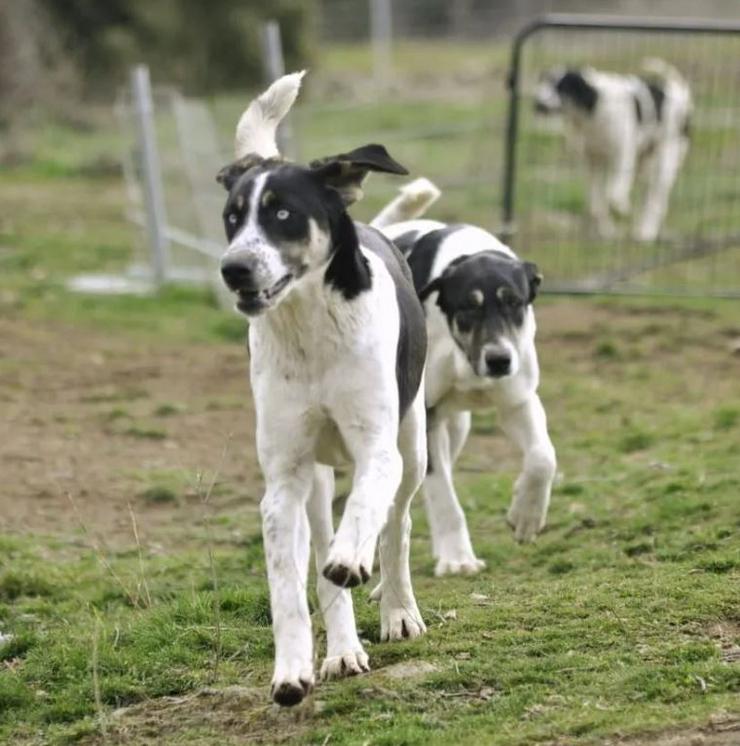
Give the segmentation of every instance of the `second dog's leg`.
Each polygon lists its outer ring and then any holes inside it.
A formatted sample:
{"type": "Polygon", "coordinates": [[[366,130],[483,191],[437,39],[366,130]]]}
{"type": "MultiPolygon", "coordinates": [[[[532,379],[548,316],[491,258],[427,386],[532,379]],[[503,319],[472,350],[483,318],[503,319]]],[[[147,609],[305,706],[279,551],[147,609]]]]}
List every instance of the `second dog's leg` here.
{"type": "Polygon", "coordinates": [[[531,542],[545,525],[552,483],[556,468],[555,451],[548,433],[545,411],[537,394],[533,394],[527,401],[514,407],[501,410],[501,423],[505,432],[514,442],[523,454],[523,469],[515,483],[513,499],[506,518],[514,531],[516,540],[520,542],[531,542]]]}
{"type": "Polygon", "coordinates": [[[587,164],[589,195],[589,212],[591,220],[596,229],[598,235],[602,238],[609,238],[614,237],[616,230],[610,215],[610,209],[606,186],[606,164],[600,161],[589,160],[587,164]]]}
{"type": "Polygon", "coordinates": [[[395,500],[388,514],[388,521],[380,536],[381,587],[380,592],[381,640],[392,640],[417,637],[425,632],[426,628],[418,608],[411,583],[410,566],[410,535],[411,531],[410,504],[422,481],[426,466],[425,415],[422,389],[400,425],[399,444],[403,459],[403,477],[395,500]]]}
{"type": "Polygon", "coordinates": [[[439,576],[446,574],[474,574],[484,567],[485,563],[476,557],[471,542],[465,516],[455,491],[453,479],[453,465],[465,441],[470,425],[470,413],[461,411],[431,424],[428,436],[429,470],[424,483],[425,504],[432,537],[433,554],[437,561],[434,573],[439,576]]]}
{"type": "Polygon", "coordinates": [[[630,195],[635,175],[637,146],[635,141],[636,135],[632,127],[625,134],[619,151],[616,155],[612,173],[607,189],[610,208],[621,217],[627,216],[630,211],[630,195]]]}
{"type": "Polygon", "coordinates": [[[358,674],[369,670],[368,657],[359,640],[356,629],[350,590],[339,588],[322,575],[330,544],[334,534],[331,505],[334,492],[334,475],[331,467],[317,465],[314,470],[313,488],[308,503],[308,515],[314,547],[317,572],[317,590],[319,603],[325,623],[327,636],[327,652],[321,668],[321,677],[325,679],[358,674]]]}

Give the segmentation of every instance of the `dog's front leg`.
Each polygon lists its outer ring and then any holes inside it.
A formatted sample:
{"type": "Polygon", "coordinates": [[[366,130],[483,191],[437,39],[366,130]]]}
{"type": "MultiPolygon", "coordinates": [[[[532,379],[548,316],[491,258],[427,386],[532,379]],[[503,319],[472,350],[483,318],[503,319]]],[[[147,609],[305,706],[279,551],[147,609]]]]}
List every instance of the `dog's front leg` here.
{"type": "Polygon", "coordinates": [[[438,577],[447,574],[475,574],[486,565],[476,557],[471,542],[465,516],[455,491],[453,479],[453,465],[466,438],[470,425],[470,414],[466,412],[455,412],[446,417],[436,417],[431,421],[427,437],[429,460],[428,472],[424,482],[425,503],[432,536],[432,550],[436,560],[435,573],[438,577]]]}
{"type": "Polygon", "coordinates": [[[332,467],[316,465],[314,471],[314,482],[308,505],[308,513],[314,547],[317,573],[317,591],[319,603],[326,627],[327,643],[327,652],[321,667],[321,678],[327,679],[358,674],[369,670],[368,658],[357,635],[351,593],[348,589],[338,588],[322,575],[334,533],[332,518],[332,501],[334,494],[334,476],[332,467]]]}
{"type": "Polygon", "coordinates": [[[614,212],[621,217],[626,217],[630,211],[630,196],[635,176],[637,147],[636,140],[636,135],[631,128],[625,135],[618,152],[616,153],[611,175],[607,188],[609,205],[614,212]]]}
{"type": "Polygon", "coordinates": [[[538,395],[534,392],[526,401],[515,406],[502,409],[501,423],[505,432],[523,453],[523,468],[515,483],[513,499],[506,518],[514,531],[515,539],[520,542],[532,542],[545,525],[551,490],[556,468],[555,451],[547,430],[546,414],[538,395]]]}
{"type": "Polygon", "coordinates": [[[271,464],[267,466],[263,463],[266,482],[266,492],[261,504],[264,546],[269,584],[275,646],[275,668],[272,683],[272,698],[279,704],[286,706],[298,704],[314,685],[312,632],[307,597],[307,580],[310,539],[306,508],[313,477],[310,463],[290,466],[271,464]]]}
{"type": "Polygon", "coordinates": [[[367,581],[372,573],[375,550],[379,533],[387,521],[389,509],[400,484],[402,471],[402,462],[397,443],[397,428],[389,425],[378,427],[373,423],[365,422],[340,429],[355,464],[353,483],[339,527],[332,543],[323,574],[327,578],[340,587],[352,587],[367,581]]]}

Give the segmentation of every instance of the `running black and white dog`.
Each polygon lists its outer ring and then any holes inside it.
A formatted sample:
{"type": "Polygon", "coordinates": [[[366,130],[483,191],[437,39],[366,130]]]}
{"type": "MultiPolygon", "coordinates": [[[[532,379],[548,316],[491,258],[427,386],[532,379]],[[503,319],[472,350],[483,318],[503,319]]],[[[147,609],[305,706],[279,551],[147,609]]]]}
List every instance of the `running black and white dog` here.
{"type": "Polygon", "coordinates": [[[556,463],[554,448],[549,437],[545,412],[538,395],[539,369],[535,343],[535,319],[532,305],[542,279],[535,264],[519,260],[512,251],[487,231],[471,225],[447,225],[433,220],[396,220],[423,212],[413,206],[425,203],[418,191],[425,191],[422,183],[419,190],[409,187],[372,222],[397,244],[408,260],[419,297],[425,304],[429,337],[425,393],[428,421],[428,471],[424,483],[425,503],[432,536],[436,575],[478,572],[484,565],[473,550],[465,517],[454,488],[453,468],[469,434],[472,410],[498,408],[501,427],[523,455],[523,466],[514,488],[514,495],[507,517],[518,542],[532,541],[545,524],[556,463]],[[413,193],[414,202],[404,198],[413,193]]]}
{"type": "Polygon", "coordinates": [[[410,500],[422,482],[426,467],[423,371],[426,351],[424,313],[415,293],[408,267],[392,243],[375,229],[353,223],[345,207],[361,196],[361,183],[369,171],[407,173],[380,145],[370,145],[302,167],[282,161],[275,143],[275,129],[298,95],[302,72],[280,78],[247,108],[236,129],[236,161],[223,169],[217,177],[229,192],[223,215],[229,246],[220,265],[224,282],[236,295],[238,309],[249,317],[250,375],[257,417],[257,453],[267,486],[261,505],[276,657],[271,696],[282,706],[299,703],[314,683],[312,632],[306,592],[310,540],[314,545],[318,579],[318,596],[327,631],[327,653],[320,671],[323,678],[368,671],[368,658],[357,635],[349,587],[366,581],[372,573],[376,545],[379,541],[381,587],[375,593],[380,602],[382,640],[420,636],[426,630],[412,591],[409,569],[410,500]],[[334,466],[347,460],[354,466],[352,487],[336,535],[333,526],[334,466]]]}
{"type": "Polygon", "coordinates": [[[622,217],[629,215],[632,188],[638,174],[644,178],[645,194],[642,208],[634,218],[633,235],[638,240],[653,241],[658,238],[667,212],[670,194],[688,149],[692,99],[688,84],[674,67],[661,60],[646,60],[642,76],[618,74],[591,69],[557,69],[543,75],[535,95],[535,110],[544,114],[562,113],[568,138],[585,161],[589,188],[589,213],[598,234],[605,238],[616,235],[612,213],[622,217]]]}

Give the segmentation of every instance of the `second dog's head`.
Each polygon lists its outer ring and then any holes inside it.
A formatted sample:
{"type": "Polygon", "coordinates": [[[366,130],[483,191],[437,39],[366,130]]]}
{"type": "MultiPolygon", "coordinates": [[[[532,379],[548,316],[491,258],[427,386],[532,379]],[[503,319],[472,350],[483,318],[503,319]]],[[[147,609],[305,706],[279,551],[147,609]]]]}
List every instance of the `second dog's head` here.
{"type": "Polygon", "coordinates": [[[441,275],[428,284],[420,293],[421,301],[426,300],[433,291],[438,293],[437,304],[445,316],[453,339],[468,361],[474,373],[481,378],[498,379],[513,375],[519,370],[522,348],[535,333],[529,307],[536,296],[542,278],[535,264],[522,261],[495,251],[485,251],[455,259],[441,275]]]}
{"type": "Polygon", "coordinates": [[[537,112],[543,114],[552,114],[559,113],[567,108],[588,112],[593,111],[598,98],[598,93],[596,89],[589,81],[589,70],[557,68],[542,74],[534,96],[534,105],[537,112]]]}

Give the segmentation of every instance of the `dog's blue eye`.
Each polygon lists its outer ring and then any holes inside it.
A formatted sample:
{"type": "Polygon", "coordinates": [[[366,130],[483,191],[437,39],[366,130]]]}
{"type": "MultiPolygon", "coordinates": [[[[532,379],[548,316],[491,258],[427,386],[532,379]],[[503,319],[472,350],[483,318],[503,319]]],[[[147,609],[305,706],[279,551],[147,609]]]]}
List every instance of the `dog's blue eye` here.
{"type": "Polygon", "coordinates": [[[282,209],[278,210],[276,214],[277,219],[283,221],[287,219],[290,215],[290,212],[286,209],[282,209]]]}

